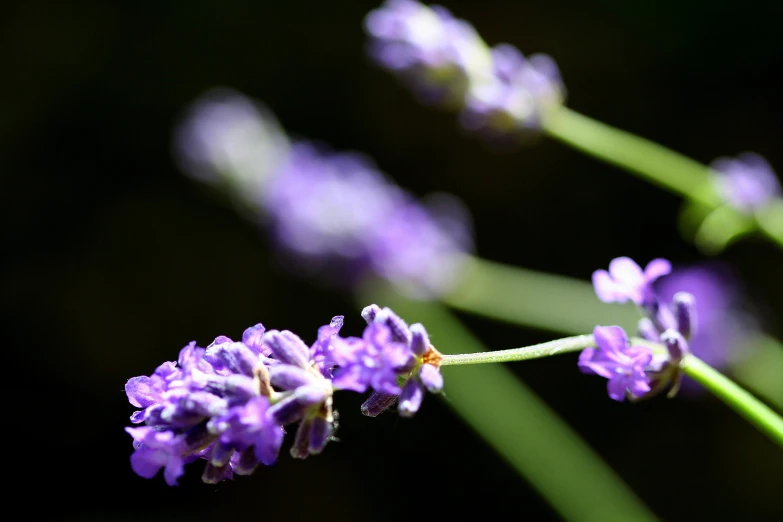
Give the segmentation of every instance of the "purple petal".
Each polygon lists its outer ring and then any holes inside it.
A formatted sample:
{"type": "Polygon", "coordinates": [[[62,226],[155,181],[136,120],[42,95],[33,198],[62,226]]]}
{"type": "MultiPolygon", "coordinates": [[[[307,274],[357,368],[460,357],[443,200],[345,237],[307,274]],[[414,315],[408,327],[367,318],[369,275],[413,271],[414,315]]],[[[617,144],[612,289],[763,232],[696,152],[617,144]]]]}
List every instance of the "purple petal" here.
{"type": "Polygon", "coordinates": [[[263,336],[265,332],[265,327],[260,323],[248,328],[243,332],[242,341],[253,353],[257,355],[261,354],[268,357],[272,351],[268,348],[263,346],[263,336]]]}
{"type": "Polygon", "coordinates": [[[364,393],[367,389],[368,385],[365,381],[361,367],[357,365],[350,365],[352,366],[338,368],[334,373],[332,380],[333,386],[337,389],[354,391],[360,393],[364,393]]]}
{"type": "Polygon", "coordinates": [[[420,357],[429,350],[430,343],[427,331],[421,323],[417,323],[410,326],[411,338],[411,342],[410,346],[411,350],[415,355],[420,357]]]}
{"type": "Polygon", "coordinates": [[[304,368],[309,367],[310,358],[309,349],[301,339],[290,331],[281,331],[274,330],[266,332],[264,336],[264,342],[271,349],[274,356],[283,363],[290,364],[304,368]]]}
{"type": "Polygon", "coordinates": [[[290,449],[290,455],[294,458],[303,459],[309,457],[309,443],[312,424],[312,420],[310,418],[302,420],[296,432],[295,439],[290,449]]]}
{"type": "Polygon", "coordinates": [[[626,396],[626,391],[625,380],[622,376],[618,376],[611,379],[607,382],[607,388],[609,396],[614,400],[619,401],[624,401],[626,396]]]}
{"type": "Polygon", "coordinates": [[[419,372],[419,378],[428,391],[436,394],[442,390],[444,383],[443,377],[438,368],[430,364],[423,364],[419,372]]]}
{"type": "Polygon", "coordinates": [[[203,358],[217,369],[226,369],[233,373],[242,374],[248,376],[253,376],[253,369],[258,363],[258,359],[256,355],[252,350],[242,343],[238,342],[230,342],[214,346],[207,350],[203,358]]]}
{"type": "Polygon", "coordinates": [[[314,383],[317,379],[321,379],[309,371],[299,367],[287,364],[278,364],[269,367],[269,375],[271,384],[276,387],[282,390],[292,390],[305,385],[314,383]]]}
{"type": "Polygon", "coordinates": [[[595,326],[593,334],[597,344],[600,349],[605,351],[622,353],[629,345],[627,335],[621,327],[617,326],[595,326]]]}
{"type": "Polygon", "coordinates": [[[617,286],[607,271],[603,270],[596,270],[592,275],[592,281],[597,297],[603,302],[615,302],[613,301],[623,302],[628,299],[617,291],[617,286]]]}
{"type": "Polygon", "coordinates": [[[362,317],[368,324],[372,323],[377,315],[381,310],[379,306],[374,304],[370,304],[372,305],[367,306],[362,310],[361,315],[362,317]]]}
{"type": "Polygon", "coordinates": [[[138,475],[144,478],[150,479],[154,477],[161,468],[165,466],[168,460],[168,454],[165,450],[148,448],[144,447],[136,450],[131,456],[131,466],[133,471],[138,475]]]}
{"type": "Polygon", "coordinates": [[[614,280],[623,285],[629,287],[637,287],[643,284],[644,280],[644,275],[638,264],[628,257],[619,257],[611,260],[609,267],[609,273],[614,280]]]}
{"type": "Polygon", "coordinates": [[[160,402],[160,392],[155,385],[156,381],[146,376],[134,377],[128,380],[125,386],[125,391],[129,401],[134,406],[144,408],[160,402]]]}
{"type": "Polygon", "coordinates": [[[406,417],[412,417],[419,409],[423,400],[424,390],[422,384],[415,379],[409,379],[404,386],[399,398],[398,410],[401,416],[406,417]]]}
{"type": "Polygon", "coordinates": [[[651,283],[660,277],[661,277],[670,273],[672,269],[671,263],[667,259],[657,258],[649,262],[644,271],[644,279],[649,283],[651,283]]]}

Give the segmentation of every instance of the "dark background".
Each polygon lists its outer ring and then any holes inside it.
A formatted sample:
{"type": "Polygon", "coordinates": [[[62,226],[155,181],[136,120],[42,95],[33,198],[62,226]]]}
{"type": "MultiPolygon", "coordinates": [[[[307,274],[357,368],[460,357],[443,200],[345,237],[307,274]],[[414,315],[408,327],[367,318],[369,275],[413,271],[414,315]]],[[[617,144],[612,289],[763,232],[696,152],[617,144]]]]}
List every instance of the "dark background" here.
{"type": "MultiPolygon", "coordinates": [[[[386,173],[419,195],[442,189],[462,197],[474,214],[478,254],[485,258],[585,279],[618,254],[644,261],[660,256],[686,263],[703,257],[677,233],[678,198],[547,139],[503,155],[460,133],[452,115],[425,108],[364,56],[362,18],[376,2],[153,1],[22,2],[2,16],[0,104],[0,313],[6,356],[4,474],[15,490],[34,496],[27,509],[50,520],[274,520],[422,520],[476,512],[489,519],[557,520],[556,514],[440,401],[430,397],[414,421],[390,414],[371,420],[358,414],[359,397],[340,397],[340,440],[319,457],[297,462],[284,455],[276,466],[219,486],[202,485],[194,463],[176,488],[135,476],[129,467],[130,437],[122,431],[132,410],[122,390],[128,377],[148,373],[192,339],[207,345],[218,333],[234,336],[255,322],[296,331],[306,338],[336,313],[351,317],[344,333],[357,336],[362,325],[349,296],[284,271],[259,231],[180,173],[169,153],[173,125],[180,112],[207,88],[224,84],[267,103],[289,132],[371,154],[386,173]]],[[[752,149],[783,169],[783,81],[776,75],[783,64],[783,4],[776,1],[446,1],[455,14],[472,22],[488,43],[514,43],[524,52],[548,52],[560,63],[573,109],[660,142],[704,162],[752,149]]],[[[511,366],[613,466],[651,508],[666,520],[782,520],[783,452],[712,398],[654,401],[633,407],[608,400],[601,382],[578,375],[569,357],[511,366]]],[[[776,335],[783,310],[783,252],[760,240],[737,243],[720,256],[744,277],[749,298],[764,311],[763,326],[776,335]]],[[[552,335],[463,316],[488,347],[505,348],[546,340],[552,335]]]]}

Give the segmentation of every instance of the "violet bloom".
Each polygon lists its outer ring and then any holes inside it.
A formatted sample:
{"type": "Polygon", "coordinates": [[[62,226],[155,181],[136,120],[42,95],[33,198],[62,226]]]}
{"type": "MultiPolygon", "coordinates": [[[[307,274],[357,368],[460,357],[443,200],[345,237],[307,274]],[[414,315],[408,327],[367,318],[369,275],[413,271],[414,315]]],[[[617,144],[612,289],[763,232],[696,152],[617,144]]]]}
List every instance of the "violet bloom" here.
{"type": "Polygon", "coordinates": [[[581,352],[578,365],[584,373],[593,373],[608,379],[607,388],[609,396],[616,401],[623,401],[629,393],[633,397],[639,398],[651,391],[650,380],[646,372],[647,367],[653,362],[653,352],[649,348],[641,346],[630,346],[628,339],[623,329],[618,326],[597,326],[593,333],[597,347],[593,348],[587,348],[581,352]]]}
{"type": "Polygon", "coordinates": [[[716,173],[715,182],[718,190],[723,198],[730,204],[742,212],[749,214],[769,203],[772,199],[780,197],[782,193],[780,183],[775,173],[767,161],[760,155],[753,153],[745,153],[733,158],[722,157],[715,160],[709,167],[716,173]]]}
{"type": "Polygon", "coordinates": [[[371,388],[375,391],[362,407],[362,412],[369,416],[377,416],[397,401],[400,415],[409,417],[416,413],[420,407],[425,390],[438,394],[443,389],[443,379],[438,367],[442,355],[430,344],[426,329],[420,324],[408,325],[389,308],[382,309],[375,305],[370,305],[363,310],[362,315],[368,323],[363,339],[348,339],[340,348],[336,347],[334,352],[339,353],[340,368],[335,374],[335,382],[346,388],[361,391],[371,388]]]}
{"type": "Polygon", "coordinates": [[[514,140],[525,135],[526,131],[538,128],[550,108],[561,105],[565,97],[565,89],[556,63],[548,55],[536,54],[526,59],[519,50],[510,45],[502,44],[492,49],[493,69],[492,81],[475,84],[468,93],[461,117],[462,124],[466,129],[479,132],[490,138],[503,141],[514,140]]]}
{"type": "Polygon", "coordinates": [[[537,129],[550,111],[564,103],[565,89],[557,66],[551,58],[542,54],[534,55],[527,59],[515,48],[509,45],[499,45],[491,50],[468,22],[454,18],[449,11],[439,6],[426,6],[414,0],[388,0],[384,5],[368,14],[364,25],[371,38],[370,54],[378,64],[394,73],[424,102],[434,102],[461,110],[461,120],[464,127],[491,139],[509,142],[525,137],[531,129],[537,129]]]}
{"type": "Polygon", "coordinates": [[[253,208],[258,204],[254,197],[270,179],[278,165],[288,154],[288,140],[272,113],[262,105],[228,88],[218,88],[208,92],[189,108],[178,123],[174,142],[175,156],[183,171],[196,179],[213,185],[228,186],[244,205],[253,208]]]}
{"type": "Polygon", "coordinates": [[[423,205],[383,176],[369,160],[357,154],[332,152],[301,141],[294,145],[289,158],[260,196],[275,238],[298,265],[316,270],[337,272],[339,278],[347,282],[353,282],[371,273],[382,276],[413,297],[430,297],[447,291],[458,278],[466,254],[472,247],[468,213],[455,201],[442,197],[428,206],[423,205]]]}
{"type": "Polygon", "coordinates": [[[370,12],[365,19],[365,28],[372,39],[369,46],[369,53],[377,63],[395,73],[424,102],[461,106],[464,95],[473,83],[488,81],[491,76],[491,59],[488,50],[472,26],[463,20],[454,18],[448,10],[440,6],[426,6],[414,0],[387,0],[383,6],[370,12]]]}
{"type": "Polygon", "coordinates": [[[207,350],[192,343],[181,350],[178,361],[163,363],[152,375],[132,378],[126,384],[126,393],[130,402],[141,409],[131,416],[131,422],[147,424],[144,428],[129,428],[136,450],[131,458],[133,468],[141,477],[150,478],[162,467],[167,481],[171,485],[182,472],[182,465],[200,458],[208,461],[202,478],[206,483],[231,478],[233,473],[246,474],[252,472],[258,463],[270,464],[274,462],[282,442],[282,428],[267,411],[269,404],[268,394],[258,381],[257,371],[266,368],[264,350],[257,342],[256,334],[264,327],[257,325],[247,330],[244,337],[250,346],[221,336],[207,350]]]}
{"type": "Polygon", "coordinates": [[[650,262],[643,271],[634,261],[627,257],[614,258],[610,263],[608,272],[604,270],[597,270],[592,274],[593,285],[598,298],[604,302],[618,302],[622,303],[630,300],[639,306],[647,306],[655,301],[653,289],[653,283],[660,277],[667,274],[671,271],[671,263],[664,259],[655,259],[650,262]]]}

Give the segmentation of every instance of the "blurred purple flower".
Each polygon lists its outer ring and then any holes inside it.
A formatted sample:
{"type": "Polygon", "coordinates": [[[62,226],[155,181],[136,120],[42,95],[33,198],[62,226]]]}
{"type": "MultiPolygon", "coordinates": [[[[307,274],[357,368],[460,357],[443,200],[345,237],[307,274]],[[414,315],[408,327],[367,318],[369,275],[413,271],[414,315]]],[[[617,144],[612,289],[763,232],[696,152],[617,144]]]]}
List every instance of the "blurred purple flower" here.
{"type": "Polygon", "coordinates": [[[743,212],[750,213],[765,205],[774,198],[780,197],[782,192],[779,180],[769,163],[760,155],[753,153],[745,153],[733,158],[721,157],[712,162],[711,169],[716,172],[715,182],[720,193],[725,200],[733,206],[743,212]]]}
{"type": "Polygon", "coordinates": [[[584,373],[593,373],[608,379],[607,388],[609,396],[616,401],[623,401],[628,393],[639,399],[651,390],[650,383],[646,370],[653,360],[653,352],[648,348],[641,346],[630,346],[628,339],[623,329],[617,326],[597,326],[593,333],[597,347],[584,349],[580,355],[578,364],[584,373]]]}
{"type": "Polygon", "coordinates": [[[251,219],[267,226],[286,258],[286,265],[300,271],[328,274],[331,281],[349,285],[372,273],[387,279],[413,298],[431,298],[449,290],[458,279],[466,254],[472,250],[472,234],[469,213],[455,198],[444,195],[433,196],[424,204],[386,178],[368,158],[357,153],[336,153],[323,146],[302,141],[291,144],[270,113],[259,105],[232,91],[216,90],[195,103],[178,128],[175,149],[184,170],[202,181],[221,186],[242,202],[242,208],[252,212],[251,219]]]}
{"type": "Polygon", "coordinates": [[[274,173],[274,169],[286,157],[289,145],[288,140],[272,113],[262,105],[228,88],[215,88],[201,96],[181,117],[175,133],[174,144],[175,157],[183,172],[201,181],[214,185],[228,185],[242,201],[243,205],[252,207],[258,203],[253,199],[274,173]]]}
{"type": "Polygon", "coordinates": [[[427,208],[383,176],[369,160],[357,154],[331,152],[308,143],[301,142],[294,145],[288,159],[260,196],[264,208],[268,214],[273,235],[281,246],[298,260],[308,266],[332,269],[348,282],[352,282],[374,271],[416,297],[428,297],[447,291],[457,278],[466,252],[472,247],[467,214],[456,201],[427,208]]]}
{"type": "Polygon", "coordinates": [[[461,115],[461,123],[468,130],[480,132],[492,139],[503,141],[516,139],[526,132],[539,127],[543,116],[542,112],[548,107],[561,104],[565,96],[565,90],[557,65],[551,57],[543,54],[532,55],[527,60],[518,49],[508,44],[501,44],[492,49],[494,73],[491,81],[478,83],[471,88],[465,100],[465,106],[461,115]]]}
{"type": "Polygon", "coordinates": [[[369,53],[376,62],[396,73],[413,91],[424,102],[459,106],[470,85],[480,78],[488,78],[491,73],[491,62],[488,51],[473,27],[463,20],[454,18],[448,10],[440,6],[428,7],[416,1],[408,0],[387,0],[383,6],[370,12],[365,19],[365,28],[373,38],[369,45],[369,53]]]}
{"type": "Polygon", "coordinates": [[[371,38],[369,52],[378,64],[396,74],[422,101],[440,104],[462,110],[461,119],[463,126],[495,141],[513,142],[539,127],[547,112],[563,103],[565,90],[557,65],[549,56],[538,54],[527,59],[514,47],[502,43],[491,50],[468,22],[453,17],[449,11],[438,5],[428,6],[412,0],[387,0],[383,6],[372,11],[366,16],[365,27],[371,38]]]}
{"type": "MultiPolygon", "coordinates": [[[[743,354],[740,350],[742,339],[747,337],[753,326],[748,317],[741,313],[738,306],[739,293],[736,279],[726,266],[711,263],[686,267],[675,267],[671,274],[657,281],[656,288],[661,299],[665,301],[671,300],[676,293],[685,291],[694,296],[698,309],[698,329],[689,338],[690,352],[714,367],[721,369],[725,368],[741,358],[743,354]]],[[[694,385],[690,383],[687,388],[692,389],[694,385]]]]}
{"type": "Polygon", "coordinates": [[[649,262],[644,270],[627,256],[613,259],[610,263],[608,272],[604,270],[596,270],[592,276],[593,285],[598,298],[604,302],[625,302],[630,300],[639,306],[649,305],[655,298],[653,291],[653,283],[660,277],[669,273],[672,265],[665,259],[655,259],[649,262]]]}

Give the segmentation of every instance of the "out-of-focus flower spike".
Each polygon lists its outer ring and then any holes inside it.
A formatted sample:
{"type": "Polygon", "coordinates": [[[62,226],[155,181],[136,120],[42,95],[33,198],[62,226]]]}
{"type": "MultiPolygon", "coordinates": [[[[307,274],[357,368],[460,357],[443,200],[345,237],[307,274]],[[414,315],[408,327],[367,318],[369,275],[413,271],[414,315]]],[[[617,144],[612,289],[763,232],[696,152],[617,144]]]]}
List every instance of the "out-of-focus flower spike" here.
{"type": "Polygon", "coordinates": [[[677,292],[674,296],[672,301],[673,311],[676,319],[678,332],[687,339],[696,334],[697,328],[696,300],[694,296],[687,292],[677,292]]]}
{"type": "Polygon", "coordinates": [[[744,153],[735,158],[721,157],[711,163],[710,167],[715,174],[714,181],[719,193],[731,205],[742,212],[750,214],[769,203],[772,199],[781,197],[783,191],[777,176],[767,161],[760,155],[753,153],[744,153]]]}
{"type": "Polygon", "coordinates": [[[647,340],[654,342],[659,342],[660,338],[660,333],[651,319],[645,317],[640,319],[637,325],[637,332],[639,336],[647,340]]]}

